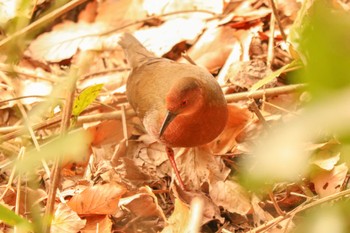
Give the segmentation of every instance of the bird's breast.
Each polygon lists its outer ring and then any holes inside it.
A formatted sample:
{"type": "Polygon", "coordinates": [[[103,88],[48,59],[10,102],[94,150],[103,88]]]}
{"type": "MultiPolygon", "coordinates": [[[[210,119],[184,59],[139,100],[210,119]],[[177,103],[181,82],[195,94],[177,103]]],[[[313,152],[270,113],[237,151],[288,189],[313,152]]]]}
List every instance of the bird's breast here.
{"type": "Polygon", "coordinates": [[[210,142],[216,138],[220,134],[224,128],[226,124],[227,118],[227,109],[226,105],[224,106],[212,106],[207,108],[203,110],[190,115],[178,115],[169,125],[160,140],[169,146],[174,147],[190,147],[199,146],[210,142]]]}

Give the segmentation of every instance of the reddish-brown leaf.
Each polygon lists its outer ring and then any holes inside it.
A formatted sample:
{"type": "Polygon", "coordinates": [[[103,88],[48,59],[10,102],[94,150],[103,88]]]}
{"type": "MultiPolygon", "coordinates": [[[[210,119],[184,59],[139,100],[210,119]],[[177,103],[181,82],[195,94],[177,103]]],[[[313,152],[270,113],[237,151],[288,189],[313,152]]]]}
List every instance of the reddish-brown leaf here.
{"type": "Polygon", "coordinates": [[[80,215],[103,214],[114,214],[117,210],[120,197],[127,191],[122,185],[116,184],[111,183],[109,184],[100,184],[87,188],[82,192],[72,197],[72,199],[66,204],[69,206],[80,215]]]}

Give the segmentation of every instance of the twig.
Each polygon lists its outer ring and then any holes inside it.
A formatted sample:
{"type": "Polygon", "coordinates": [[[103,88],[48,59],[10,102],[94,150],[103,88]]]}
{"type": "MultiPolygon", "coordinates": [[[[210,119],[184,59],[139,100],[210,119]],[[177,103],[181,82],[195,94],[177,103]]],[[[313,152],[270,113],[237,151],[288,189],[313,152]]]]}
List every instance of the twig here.
{"type": "Polygon", "coordinates": [[[282,26],[277,10],[276,6],[274,2],[274,0],[269,0],[274,15],[278,26],[280,30],[282,37],[284,41],[287,41],[287,38],[282,26]]]}
{"type": "MultiPolygon", "coordinates": [[[[41,95],[30,95],[28,96],[22,96],[16,97],[9,99],[1,101],[0,100],[0,105],[5,103],[18,100],[22,99],[31,98],[36,98],[49,99],[49,97],[41,95]]],[[[62,99],[64,98],[59,98],[62,99]]]]}
{"type": "Polygon", "coordinates": [[[266,127],[268,127],[268,125],[264,117],[258,107],[254,100],[251,100],[249,106],[249,110],[253,111],[258,118],[261,123],[266,127]]]}
{"type": "MultiPolygon", "coordinates": [[[[58,186],[60,182],[61,176],[61,162],[62,156],[57,156],[52,169],[51,184],[48,195],[48,200],[45,211],[45,215],[43,227],[43,232],[49,233],[50,231],[52,216],[54,208],[58,186]]],[[[66,103],[64,107],[62,122],[60,130],[61,137],[65,136],[70,126],[70,122],[72,113],[72,108],[74,100],[74,95],[76,87],[76,82],[78,78],[77,69],[71,70],[70,79],[68,83],[66,103]]]]}
{"type": "Polygon", "coordinates": [[[11,65],[0,63],[0,70],[6,73],[16,73],[16,74],[25,76],[31,78],[35,79],[39,79],[51,82],[56,82],[60,80],[61,79],[57,76],[51,73],[43,71],[41,71],[41,75],[40,76],[36,74],[36,73],[34,70],[14,65],[11,64],[11,65]]]}
{"type": "MultiPolygon", "coordinates": [[[[272,15],[270,21],[270,34],[268,43],[267,58],[267,66],[270,68],[273,61],[274,55],[274,44],[275,26],[275,19],[274,15],[272,15]]],[[[270,0],[272,1],[274,0],[270,0]]]]}
{"type": "MultiPolygon", "coordinates": [[[[20,213],[21,201],[21,190],[22,174],[19,174],[17,177],[17,190],[16,197],[15,212],[18,216],[20,213]]],[[[25,148],[23,146],[20,150],[19,157],[18,155],[18,160],[22,160],[25,152],[25,148]]],[[[14,230],[15,233],[20,232],[17,225],[16,227],[15,225],[14,230]]]]}
{"type": "Polygon", "coordinates": [[[262,103],[265,105],[266,107],[266,105],[281,111],[285,113],[295,115],[295,116],[299,114],[293,112],[281,107],[271,103],[265,101],[265,102],[262,103]]]}
{"type": "Polygon", "coordinates": [[[271,192],[273,191],[269,191],[269,196],[277,213],[281,216],[284,216],[285,214],[285,212],[281,210],[281,209],[276,200],[273,193],[271,192]]]}
{"type": "Polygon", "coordinates": [[[110,34],[114,32],[116,32],[125,28],[132,26],[136,24],[142,23],[153,19],[163,17],[180,14],[193,13],[198,13],[196,12],[210,14],[215,16],[217,14],[211,11],[196,9],[198,10],[189,10],[177,11],[163,14],[155,16],[151,16],[143,19],[137,20],[131,23],[123,25],[117,28],[98,34],[92,34],[87,36],[101,36],[110,34]]]}
{"type": "Polygon", "coordinates": [[[193,60],[188,54],[187,52],[184,52],[181,54],[183,58],[187,60],[190,64],[195,65],[197,65],[193,60]]]}
{"type": "Polygon", "coordinates": [[[123,103],[121,106],[121,114],[122,112],[121,117],[123,130],[123,134],[125,141],[126,139],[126,146],[128,146],[128,142],[127,140],[128,136],[128,132],[126,118],[126,113],[125,106],[123,103]]]}
{"type": "Polygon", "coordinates": [[[298,91],[305,89],[306,85],[307,84],[296,84],[294,85],[290,85],[278,87],[263,89],[265,90],[259,90],[252,92],[246,92],[231,94],[225,96],[226,100],[229,102],[234,102],[251,98],[255,99],[260,98],[264,96],[268,97],[272,96],[276,96],[282,94],[286,94],[298,91]]]}
{"type": "MultiPolygon", "coordinates": [[[[91,115],[87,116],[82,116],[78,117],[78,119],[77,123],[79,124],[104,120],[121,119],[122,112],[120,111],[114,111],[112,112],[104,113],[91,115]]],[[[38,130],[44,128],[57,124],[61,121],[61,116],[56,116],[46,121],[39,123],[38,123],[31,127],[35,130],[38,130]]],[[[27,132],[25,127],[21,127],[19,130],[17,126],[12,128],[16,130],[2,136],[0,136],[0,142],[10,140],[27,132]]],[[[126,116],[134,116],[135,114],[133,110],[129,108],[126,112],[126,116]]],[[[6,126],[7,130],[11,130],[11,127],[7,127],[6,126]]]]}
{"type": "Polygon", "coordinates": [[[81,80],[87,79],[87,78],[110,73],[119,72],[129,71],[132,69],[131,68],[126,68],[128,67],[124,68],[114,68],[106,69],[99,71],[88,73],[83,75],[80,79],[81,80]]]}
{"type": "Polygon", "coordinates": [[[270,228],[286,219],[294,217],[297,214],[306,210],[314,207],[323,203],[324,203],[341,198],[347,195],[350,195],[350,189],[322,198],[318,199],[313,202],[298,207],[282,216],[275,218],[268,222],[260,226],[255,228],[250,231],[252,233],[256,233],[261,232],[270,228]]]}

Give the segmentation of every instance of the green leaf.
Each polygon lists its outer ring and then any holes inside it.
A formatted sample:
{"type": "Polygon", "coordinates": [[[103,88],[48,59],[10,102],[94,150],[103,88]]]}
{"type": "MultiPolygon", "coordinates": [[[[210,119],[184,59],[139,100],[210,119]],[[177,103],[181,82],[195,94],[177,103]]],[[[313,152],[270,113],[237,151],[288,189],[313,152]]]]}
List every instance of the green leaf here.
{"type": "Polygon", "coordinates": [[[83,90],[77,98],[75,99],[72,112],[73,116],[79,116],[96,98],[99,94],[103,86],[103,84],[96,84],[98,85],[91,86],[83,90]]]}
{"type": "Polygon", "coordinates": [[[11,226],[16,226],[20,228],[24,231],[32,231],[33,228],[32,225],[27,219],[23,218],[4,206],[5,205],[0,204],[0,220],[1,220],[5,223],[11,226]]]}

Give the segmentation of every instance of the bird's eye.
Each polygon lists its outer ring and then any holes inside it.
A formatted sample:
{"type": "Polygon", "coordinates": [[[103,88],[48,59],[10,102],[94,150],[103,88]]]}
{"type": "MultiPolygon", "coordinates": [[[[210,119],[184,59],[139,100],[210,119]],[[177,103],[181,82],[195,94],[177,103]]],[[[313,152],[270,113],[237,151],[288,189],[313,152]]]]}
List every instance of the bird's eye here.
{"type": "Polygon", "coordinates": [[[183,100],[181,104],[182,106],[186,106],[187,104],[187,100],[183,100]]]}

